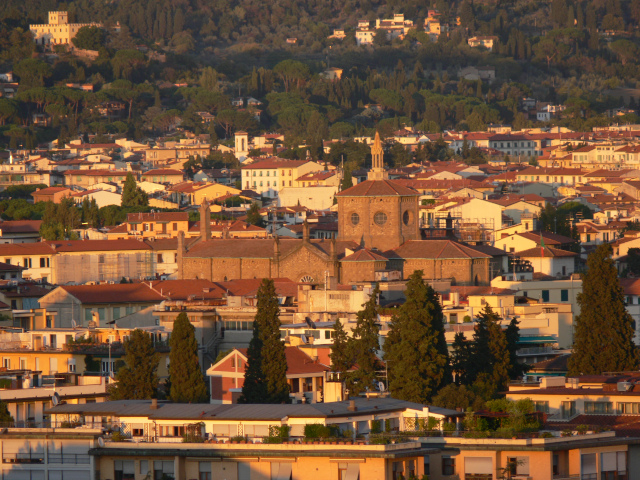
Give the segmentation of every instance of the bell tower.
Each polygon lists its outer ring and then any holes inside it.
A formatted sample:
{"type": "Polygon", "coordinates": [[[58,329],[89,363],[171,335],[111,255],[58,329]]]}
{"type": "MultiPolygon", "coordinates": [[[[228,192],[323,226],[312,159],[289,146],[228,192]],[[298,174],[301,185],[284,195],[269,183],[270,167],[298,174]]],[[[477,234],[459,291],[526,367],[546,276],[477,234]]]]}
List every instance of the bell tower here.
{"type": "Polygon", "coordinates": [[[376,132],[373,145],[371,149],[372,159],[372,168],[368,175],[368,180],[383,180],[388,179],[388,173],[384,170],[383,155],[384,154],[379,134],[376,130],[376,132]]]}

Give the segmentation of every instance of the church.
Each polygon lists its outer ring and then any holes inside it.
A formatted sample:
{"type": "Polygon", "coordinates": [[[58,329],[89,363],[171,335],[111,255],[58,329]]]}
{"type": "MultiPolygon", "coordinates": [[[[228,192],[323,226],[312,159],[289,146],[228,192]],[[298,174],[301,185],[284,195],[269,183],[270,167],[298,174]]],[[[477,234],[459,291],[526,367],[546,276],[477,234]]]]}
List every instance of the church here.
{"type": "MultiPolygon", "coordinates": [[[[489,265],[492,257],[471,247],[449,240],[423,240],[419,223],[419,192],[388,179],[383,163],[383,148],[377,132],[372,148],[372,168],[366,180],[336,194],[338,209],[338,239],[313,240],[309,238],[309,228],[305,222],[302,239],[247,239],[211,238],[211,222],[200,222],[200,237],[187,245],[181,232],[178,238],[178,276],[182,279],[199,278],[214,281],[249,278],[288,278],[297,282],[324,283],[327,277],[336,277],[341,284],[379,280],[390,270],[399,271],[401,278],[407,278],[417,269],[423,270],[425,279],[432,280],[450,279],[453,285],[485,285],[489,283],[489,265]]],[[[200,208],[200,218],[210,218],[210,206],[206,202],[200,208]]]]}

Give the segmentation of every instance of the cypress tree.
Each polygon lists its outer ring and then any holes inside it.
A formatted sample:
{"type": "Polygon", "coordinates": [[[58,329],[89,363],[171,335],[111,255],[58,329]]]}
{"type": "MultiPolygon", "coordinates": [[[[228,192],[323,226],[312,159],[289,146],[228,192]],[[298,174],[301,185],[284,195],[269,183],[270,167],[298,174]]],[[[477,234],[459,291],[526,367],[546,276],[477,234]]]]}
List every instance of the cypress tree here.
{"type": "Polygon", "coordinates": [[[454,341],[452,346],[453,350],[451,360],[452,371],[454,375],[454,380],[457,385],[470,385],[469,377],[471,354],[472,346],[470,342],[466,340],[464,333],[458,332],[454,337],[454,341]]]}
{"type": "Polygon", "coordinates": [[[508,385],[511,363],[507,337],[500,324],[501,317],[493,311],[489,304],[486,304],[484,310],[478,315],[468,368],[467,382],[472,383],[482,395],[486,399],[493,397],[497,392],[505,390],[508,385]]]}
{"type": "Polygon", "coordinates": [[[158,383],[157,370],[159,362],[159,358],[154,348],[151,336],[144,331],[136,329],[132,331],[130,338],[124,342],[125,354],[125,366],[119,369],[116,377],[117,383],[110,396],[112,400],[131,399],[150,399],[156,397],[158,383]]]}
{"type": "Polygon", "coordinates": [[[349,339],[339,318],[335,323],[334,328],[334,337],[330,355],[332,371],[340,374],[340,378],[343,378],[347,371],[354,365],[349,350],[349,339]]]}
{"type": "Polygon", "coordinates": [[[379,343],[378,306],[377,302],[380,291],[379,287],[377,283],[368,301],[363,305],[363,309],[357,313],[357,320],[352,336],[349,340],[349,349],[350,355],[357,367],[355,371],[351,373],[347,376],[347,387],[351,393],[356,394],[364,390],[373,386],[373,383],[377,376],[376,372],[381,366],[377,354],[380,347],[379,343]]]}
{"type": "Polygon", "coordinates": [[[435,393],[450,380],[449,361],[444,329],[442,309],[435,291],[423,282],[423,271],[415,270],[406,285],[406,300],[392,320],[387,338],[384,345],[385,358],[388,362],[389,390],[393,398],[419,403],[430,402],[435,393]]]}
{"type": "Polygon", "coordinates": [[[272,279],[263,279],[257,294],[257,311],[254,321],[253,336],[248,349],[248,359],[245,368],[245,377],[242,394],[239,400],[242,403],[287,403],[289,399],[289,388],[286,377],[287,367],[284,344],[281,339],[280,332],[279,306],[274,283],[272,279]]]}
{"type": "Polygon", "coordinates": [[[578,296],[581,314],[576,317],[573,353],[569,361],[569,375],[590,374],[598,374],[617,371],[634,370],[638,369],[638,356],[633,340],[633,319],[625,308],[623,290],[619,282],[617,271],[611,258],[612,250],[610,244],[602,244],[588,256],[586,273],[583,278],[582,292],[578,296]]]}
{"type": "Polygon", "coordinates": [[[520,336],[519,321],[514,317],[513,317],[505,332],[507,343],[507,348],[509,352],[511,366],[510,367],[509,374],[510,378],[514,379],[524,374],[528,370],[528,366],[517,361],[517,352],[520,336]]]}
{"type": "Polygon", "coordinates": [[[188,319],[185,312],[179,314],[174,322],[170,340],[170,358],[169,373],[171,385],[170,392],[170,398],[172,402],[183,403],[194,403],[205,402],[208,396],[198,357],[198,345],[195,336],[195,329],[188,319]]]}

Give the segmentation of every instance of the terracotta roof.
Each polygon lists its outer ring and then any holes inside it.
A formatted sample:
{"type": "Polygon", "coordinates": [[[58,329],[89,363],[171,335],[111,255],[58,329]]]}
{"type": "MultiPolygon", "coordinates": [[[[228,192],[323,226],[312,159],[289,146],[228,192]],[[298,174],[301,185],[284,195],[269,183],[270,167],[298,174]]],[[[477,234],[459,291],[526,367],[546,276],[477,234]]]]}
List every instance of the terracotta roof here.
{"type": "Polygon", "coordinates": [[[0,258],[9,256],[24,255],[28,256],[31,255],[51,255],[55,253],[55,249],[45,242],[34,242],[36,243],[4,244],[0,244],[0,258]]]}
{"type": "Polygon", "coordinates": [[[142,175],[144,176],[153,175],[178,175],[183,176],[183,172],[179,170],[173,169],[154,169],[143,173],[142,175]]]}
{"type": "Polygon", "coordinates": [[[131,223],[142,222],[153,222],[151,221],[161,222],[188,221],[190,215],[186,212],[151,212],[147,213],[131,213],[127,214],[127,222],[131,223]]]}
{"type": "Polygon", "coordinates": [[[273,158],[258,161],[248,165],[242,167],[242,170],[259,169],[267,169],[290,168],[296,168],[309,162],[306,160],[290,160],[280,159],[277,157],[271,157],[273,158]]]}
{"type": "Polygon", "coordinates": [[[0,222],[0,229],[2,232],[2,234],[9,233],[38,233],[42,222],[41,220],[15,220],[11,221],[4,221],[0,222]]]}
{"type": "Polygon", "coordinates": [[[297,178],[296,181],[308,181],[325,180],[337,174],[335,171],[322,171],[320,172],[314,172],[308,173],[297,178]]]}
{"type": "Polygon", "coordinates": [[[48,187],[32,192],[31,195],[34,196],[40,196],[53,195],[60,192],[66,191],[70,191],[71,190],[66,187],[48,187]]]}
{"type": "Polygon", "coordinates": [[[26,269],[27,268],[17,265],[10,264],[8,263],[0,262],[0,271],[5,272],[16,272],[21,271],[26,269]]]}
{"type": "Polygon", "coordinates": [[[562,354],[550,359],[535,363],[531,366],[531,370],[538,371],[551,371],[568,372],[568,361],[571,355],[572,354],[562,354]]]}
{"type": "Polygon", "coordinates": [[[7,291],[3,291],[3,296],[10,298],[41,297],[47,294],[53,290],[51,290],[37,285],[31,284],[21,284],[19,289],[7,291]]]}
{"type": "Polygon", "coordinates": [[[368,249],[364,248],[357,251],[350,255],[343,258],[342,261],[345,262],[362,262],[383,261],[387,262],[387,258],[368,249]]]}
{"type": "MultiPolygon", "coordinates": [[[[567,237],[562,235],[556,234],[550,232],[542,231],[542,237],[546,245],[552,245],[571,244],[576,242],[573,238],[567,237]]],[[[535,241],[539,246],[540,244],[541,233],[539,232],[526,232],[515,234],[524,238],[535,241]]]]}
{"type": "Polygon", "coordinates": [[[623,289],[625,295],[640,295],[640,278],[620,278],[619,281],[623,289]]]}
{"type": "Polygon", "coordinates": [[[72,295],[84,304],[100,304],[123,303],[159,303],[165,298],[158,292],[145,283],[125,284],[76,285],[72,286],[67,285],[58,287],[72,295]]]}
{"type": "Polygon", "coordinates": [[[217,284],[205,279],[186,279],[182,280],[151,281],[151,285],[155,291],[172,300],[188,300],[190,296],[194,296],[196,300],[201,299],[221,299],[226,295],[226,291],[217,284]]]}
{"type": "Polygon", "coordinates": [[[442,259],[465,258],[491,258],[491,255],[487,254],[468,246],[449,240],[415,240],[407,242],[395,249],[385,253],[388,258],[438,258],[442,259]]]}
{"type": "Polygon", "coordinates": [[[545,246],[544,250],[544,254],[542,256],[541,247],[536,247],[522,251],[517,252],[517,255],[521,257],[540,258],[550,258],[573,257],[578,254],[568,251],[545,246]]]}
{"type": "Polygon", "coordinates": [[[144,242],[134,239],[121,239],[117,240],[65,240],[41,242],[52,246],[58,252],[77,252],[100,251],[138,250],[150,250],[149,246],[144,242]]]}
{"type": "Polygon", "coordinates": [[[406,187],[402,185],[397,181],[393,180],[366,180],[336,194],[336,196],[350,197],[355,196],[417,196],[420,194],[411,188],[406,187]]]}
{"type": "MultiPolygon", "coordinates": [[[[219,287],[233,296],[247,296],[251,297],[256,295],[262,281],[262,279],[238,279],[224,282],[216,282],[219,287]]],[[[276,293],[280,296],[293,297],[297,297],[298,284],[287,278],[273,278],[276,293]]]]}
{"type": "MultiPolygon", "coordinates": [[[[295,375],[319,373],[330,371],[328,366],[313,360],[313,359],[299,348],[293,346],[285,347],[285,354],[287,365],[287,375],[295,375]]],[[[245,361],[247,360],[247,348],[233,348],[242,356],[245,361]]]]}

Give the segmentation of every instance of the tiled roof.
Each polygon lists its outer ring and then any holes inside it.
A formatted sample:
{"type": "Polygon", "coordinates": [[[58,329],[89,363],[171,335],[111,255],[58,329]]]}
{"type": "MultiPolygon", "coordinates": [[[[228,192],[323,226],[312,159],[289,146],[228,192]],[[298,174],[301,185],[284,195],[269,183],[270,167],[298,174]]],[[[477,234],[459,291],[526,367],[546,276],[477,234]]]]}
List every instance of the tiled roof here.
{"type": "Polygon", "coordinates": [[[145,283],[125,284],[76,285],[72,286],[68,285],[57,287],[64,290],[84,304],[136,303],[160,303],[164,298],[160,293],[145,283]]]}
{"type": "Polygon", "coordinates": [[[420,194],[413,189],[402,185],[398,180],[366,180],[336,194],[338,196],[348,197],[357,196],[417,196],[420,194]]]}
{"type": "Polygon", "coordinates": [[[179,170],[173,169],[154,169],[143,173],[142,175],[148,176],[149,175],[178,175],[182,176],[183,172],[179,170]]]}
{"type": "Polygon", "coordinates": [[[536,247],[522,251],[517,252],[517,255],[521,257],[538,258],[550,258],[573,257],[578,254],[568,251],[545,246],[543,255],[541,251],[541,247],[536,247]]]}
{"type": "Polygon", "coordinates": [[[255,162],[251,164],[242,167],[242,170],[261,169],[267,169],[290,168],[296,168],[307,163],[309,160],[286,160],[280,159],[276,157],[272,157],[272,158],[255,162]]]}
{"type": "Polygon", "coordinates": [[[66,187],[48,187],[33,192],[31,195],[34,196],[40,196],[53,195],[60,192],[67,191],[71,191],[66,187]]]}
{"type": "Polygon", "coordinates": [[[4,244],[0,244],[0,258],[10,256],[23,255],[27,256],[32,255],[51,255],[55,253],[55,249],[51,247],[48,243],[42,242],[34,242],[36,243],[4,244]]]}
{"type": "Polygon", "coordinates": [[[345,262],[362,262],[383,261],[387,261],[387,258],[368,249],[364,248],[357,251],[350,255],[343,258],[342,261],[345,262]]]}
{"type": "Polygon", "coordinates": [[[221,299],[226,295],[226,291],[217,284],[205,279],[185,279],[183,280],[175,280],[153,281],[151,283],[155,291],[172,300],[187,300],[191,295],[198,299],[221,299]]]}
{"type": "MultiPolygon", "coordinates": [[[[217,285],[230,295],[235,296],[255,296],[263,279],[237,279],[224,282],[217,282],[217,285]]],[[[298,284],[287,278],[273,278],[276,293],[280,296],[293,297],[297,297],[298,284]]]]}
{"type": "Polygon", "coordinates": [[[446,259],[463,258],[467,259],[474,258],[491,258],[491,255],[484,253],[469,246],[464,245],[448,240],[415,240],[407,242],[395,249],[385,253],[388,258],[435,258],[446,259]]]}
{"type": "Polygon", "coordinates": [[[131,213],[127,214],[127,222],[131,223],[138,222],[165,222],[184,221],[188,221],[189,215],[187,212],[150,212],[148,213],[131,213]]]}
{"type": "Polygon", "coordinates": [[[41,220],[14,220],[12,221],[4,221],[0,222],[0,228],[3,234],[8,233],[38,233],[42,222],[41,220]]]}
{"type": "Polygon", "coordinates": [[[77,252],[100,251],[140,250],[150,250],[149,246],[144,242],[134,239],[121,239],[117,240],[65,240],[41,242],[52,246],[58,252],[77,252]]]}
{"type": "MultiPolygon", "coordinates": [[[[549,232],[542,232],[542,237],[544,241],[545,245],[555,245],[568,244],[575,243],[575,240],[569,237],[549,232]]],[[[541,232],[522,232],[524,233],[515,234],[530,240],[536,241],[538,245],[540,244],[541,232]]]]}

